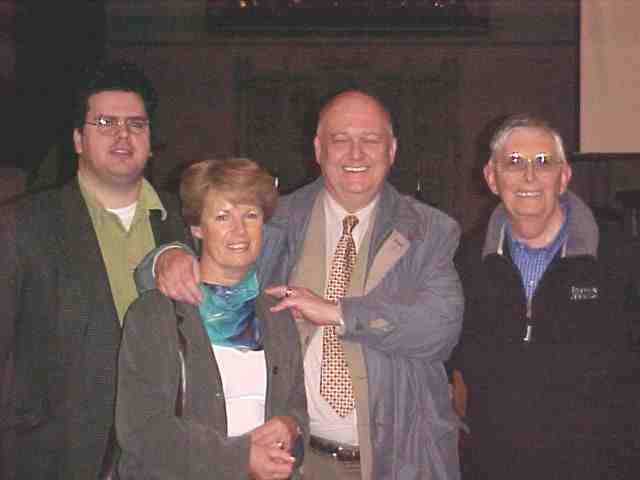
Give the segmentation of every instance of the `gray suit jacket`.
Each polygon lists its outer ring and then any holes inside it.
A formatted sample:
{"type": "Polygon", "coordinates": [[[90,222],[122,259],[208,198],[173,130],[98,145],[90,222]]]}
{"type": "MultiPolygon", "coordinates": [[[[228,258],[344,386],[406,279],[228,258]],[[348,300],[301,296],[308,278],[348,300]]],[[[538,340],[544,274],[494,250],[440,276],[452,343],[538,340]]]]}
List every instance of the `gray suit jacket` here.
{"type": "MultiPolygon", "coordinates": [[[[365,258],[360,258],[354,276],[363,275],[364,287],[362,292],[351,291],[341,302],[345,325],[344,341],[347,358],[356,359],[358,355],[349,355],[354,343],[363,352],[365,373],[354,372],[366,381],[369,418],[367,433],[359,424],[359,436],[367,435],[372,447],[362,450],[363,462],[372,464],[372,478],[400,480],[457,480],[460,476],[457,453],[457,419],[452,409],[444,363],[458,339],[462,323],[463,303],[462,289],[452,260],[461,233],[458,224],[443,213],[399,193],[390,184],[385,184],[380,195],[368,249],[365,258]]],[[[303,271],[306,242],[315,235],[310,229],[313,208],[324,185],[320,179],[283,198],[270,224],[287,233],[287,260],[281,264],[284,272],[308,282],[316,275],[310,267],[303,271]]],[[[309,338],[302,329],[302,342],[309,338]]],[[[312,238],[321,245],[322,239],[312,238]]]]}
{"type": "MultiPolygon", "coordinates": [[[[0,430],[3,455],[0,474],[2,479],[83,479],[94,478],[103,456],[114,415],[117,352],[121,333],[105,268],[93,226],[76,180],[61,188],[23,198],[2,208],[0,212],[0,297],[0,371],[2,375],[2,416],[0,430]]],[[[178,212],[177,201],[171,197],[160,196],[169,215],[165,221],[152,217],[152,226],[157,244],[184,237],[186,232],[178,212]]]]}
{"type": "MultiPolygon", "coordinates": [[[[156,289],[145,293],[132,305],[127,314],[119,360],[118,394],[116,413],[116,429],[123,452],[120,465],[121,479],[235,479],[248,477],[249,435],[228,438],[223,387],[216,361],[197,309],[187,304],[175,304],[156,289]],[[174,412],[179,380],[178,327],[186,340],[186,408],[179,419],[174,412]]],[[[260,296],[256,304],[257,317],[263,322],[265,341],[264,348],[267,367],[267,393],[265,419],[283,415],[294,417],[307,439],[308,423],[301,354],[294,324],[289,312],[273,314],[267,309],[274,303],[273,299],[260,296]]]]}

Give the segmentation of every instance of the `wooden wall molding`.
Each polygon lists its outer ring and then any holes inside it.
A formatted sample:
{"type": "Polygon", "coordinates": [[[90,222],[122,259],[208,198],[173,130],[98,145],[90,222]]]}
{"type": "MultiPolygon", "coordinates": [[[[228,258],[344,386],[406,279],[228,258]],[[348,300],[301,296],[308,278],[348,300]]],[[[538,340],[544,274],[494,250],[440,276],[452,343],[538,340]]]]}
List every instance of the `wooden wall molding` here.
{"type": "Polygon", "coordinates": [[[318,110],[324,99],[331,94],[347,88],[364,88],[377,94],[389,107],[395,119],[396,134],[399,144],[398,155],[390,176],[391,182],[404,193],[413,194],[418,190],[421,199],[446,211],[456,210],[456,200],[461,198],[457,189],[459,174],[459,128],[457,123],[459,87],[459,68],[456,58],[448,58],[435,65],[425,64],[408,68],[382,68],[363,61],[329,59],[320,64],[304,67],[285,64],[257,67],[249,57],[237,57],[235,64],[236,129],[238,133],[236,150],[238,154],[255,158],[279,178],[281,190],[287,192],[314,179],[319,173],[315,165],[312,145],[318,110]]]}

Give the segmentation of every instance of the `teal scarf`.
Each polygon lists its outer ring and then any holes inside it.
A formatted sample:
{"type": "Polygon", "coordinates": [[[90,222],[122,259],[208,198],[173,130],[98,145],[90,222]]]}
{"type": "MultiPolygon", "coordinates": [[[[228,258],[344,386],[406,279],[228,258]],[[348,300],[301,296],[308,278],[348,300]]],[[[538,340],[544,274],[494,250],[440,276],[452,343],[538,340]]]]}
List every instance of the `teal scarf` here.
{"type": "Polygon", "coordinates": [[[252,267],[240,282],[232,286],[227,286],[204,283],[199,285],[203,295],[203,300],[199,307],[199,312],[211,343],[215,345],[249,349],[254,350],[261,350],[263,345],[262,330],[255,313],[255,300],[258,295],[258,284],[255,266],[252,267]]]}

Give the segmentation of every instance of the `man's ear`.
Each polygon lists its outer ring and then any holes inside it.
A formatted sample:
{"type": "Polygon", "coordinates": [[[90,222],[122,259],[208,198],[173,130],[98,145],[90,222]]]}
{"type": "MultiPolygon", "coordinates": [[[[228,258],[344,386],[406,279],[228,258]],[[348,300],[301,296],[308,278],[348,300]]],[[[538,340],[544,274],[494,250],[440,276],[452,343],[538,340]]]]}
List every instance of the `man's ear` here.
{"type": "Polygon", "coordinates": [[[395,158],[397,150],[397,141],[396,137],[392,137],[392,142],[391,142],[389,154],[391,159],[391,164],[395,163],[395,158]]]}
{"type": "Polygon", "coordinates": [[[190,229],[192,236],[199,239],[202,239],[202,234],[201,227],[199,226],[191,226],[190,229]]]}
{"type": "Polygon", "coordinates": [[[494,194],[499,195],[496,178],[495,169],[493,164],[489,160],[485,165],[483,169],[484,178],[489,188],[494,194]]]}
{"type": "Polygon", "coordinates": [[[572,177],[572,170],[571,166],[566,162],[562,167],[562,171],[560,177],[560,194],[564,193],[567,189],[569,184],[572,177]]]}
{"type": "Polygon", "coordinates": [[[82,134],[78,128],[73,129],[73,137],[74,147],[76,154],[80,155],[83,153],[82,140],[82,134]]]}
{"type": "Polygon", "coordinates": [[[319,135],[316,135],[313,142],[314,146],[315,159],[317,163],[320,163],[319,160],[321,158],[322,146],[321,142],[318,136],[319,135]]]}

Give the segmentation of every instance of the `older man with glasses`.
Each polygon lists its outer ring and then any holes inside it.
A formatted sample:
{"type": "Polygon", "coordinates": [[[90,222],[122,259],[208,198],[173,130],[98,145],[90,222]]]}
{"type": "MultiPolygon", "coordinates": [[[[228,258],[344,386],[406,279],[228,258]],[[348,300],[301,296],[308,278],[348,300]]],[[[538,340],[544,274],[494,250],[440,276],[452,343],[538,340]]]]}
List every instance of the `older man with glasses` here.
{"type": "Polygon", "coordinates": [[[631,321],[638,316],[637,306],[626,296],[632,281],[626,246],[602,248],[599,230],[591,210],[567,188],[572,174],[560,135],[543,120],[525,114],[508,118],[498,129],[490,142],[491,156],[484,168],[485,183],[501,200],[483,233],[464,238],[456,259],[466,297],[465,314],[462,338],[451,360],[456,386],[469,394],[466,409],[458,404],[470,427],[470,436],[462,449],[464,479],[632,479],[638,472],[638,434],[627,422],[637,408],[637,392],[632,385],[637,382],[638,363],[631,350],[631,321]]]}

